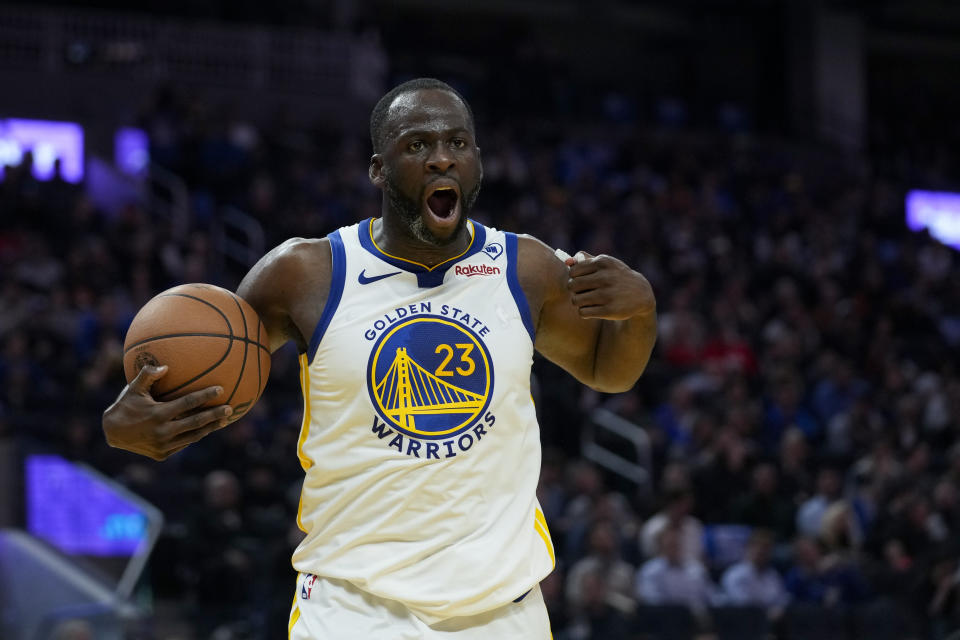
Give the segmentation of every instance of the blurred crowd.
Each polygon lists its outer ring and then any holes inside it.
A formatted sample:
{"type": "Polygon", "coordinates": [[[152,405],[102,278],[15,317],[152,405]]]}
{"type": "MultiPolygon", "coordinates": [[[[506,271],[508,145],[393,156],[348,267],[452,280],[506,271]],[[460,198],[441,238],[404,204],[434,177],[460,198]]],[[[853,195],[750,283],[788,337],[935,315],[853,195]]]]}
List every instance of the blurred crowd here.
{"type": "MultiPolygon", "coordinates": [[[[542,585],[557,640],[634,638],[640,629],[666,639],[680,628],[708,639],[730,624],[730,610],[785,638],[800,624],[842,629],[852,637],[943,640],[960,628],[960,283],[957,252],[903,226],[903,176],[877,170],[874,160],[745,135],[648,128],[611,120],[589,124],[478,122],[485,176],[474,218],[496,227],[535,235],[553,247],[615,255],[646,275],[658,296],[660,332],[654,358],[636,390],[611,396],[593,393],[542,359],[535,362],[534,385],[545,451],[539,495],[557,549],[557,568],[542,585]],[[580,458],[581,430],[597,407],[607,409],[644,429],[650,444],[650,480],[640,487],[580,458]]],[[[0,193],[0,437],[90,463],[117,478],[163,509],[168,521],[146,576],[153,594],[201,638],[283,638],[294,577],[288,557],[300,537],[295,521],[301,474],[295,452],[301,416],[296,355],[289,346],[276,353],[267,393],[247,418],[160,464],[107,448],[100,432],[100,414],[123,387],[121,355],[125,329],[141,304],[166,287],[199,280],[236,288],[244,268],[219,259],[212,238],[220,206],[233,205],[261,222],[271,247],[289,236],[317,236],[379,212],[379,195],[367,181],[368,141],[283,124],[238,122],[222,109],[162,91],[137,122],[150,136],[152,161],[185,179],[190,194],[191,226],[185,233],[140,202],[107,212],[96,207],[81,185],[33,180],[27,164],[6,168],[0,193]]]]}

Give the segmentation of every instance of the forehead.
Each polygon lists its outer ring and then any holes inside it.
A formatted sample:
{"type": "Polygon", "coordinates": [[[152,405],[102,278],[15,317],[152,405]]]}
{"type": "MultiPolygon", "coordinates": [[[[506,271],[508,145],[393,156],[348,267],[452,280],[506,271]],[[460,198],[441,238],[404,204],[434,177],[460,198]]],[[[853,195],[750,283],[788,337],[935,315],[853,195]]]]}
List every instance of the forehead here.
{"type": "Polygon", "coordinates": [[[410,130],[441,131],[459,129],[472,130],[468,112],[463,102],[450,92],[438,89],[423,89],[404,93],[396,97],[388,109],[385,126],[387,138],[395,138],[410,130]]]}

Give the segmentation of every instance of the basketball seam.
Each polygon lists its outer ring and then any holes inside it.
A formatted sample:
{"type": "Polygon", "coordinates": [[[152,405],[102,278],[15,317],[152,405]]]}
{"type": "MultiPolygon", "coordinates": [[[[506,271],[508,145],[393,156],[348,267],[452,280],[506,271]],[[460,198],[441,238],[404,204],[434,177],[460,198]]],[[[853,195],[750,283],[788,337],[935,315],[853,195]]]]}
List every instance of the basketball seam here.
{"type": "MultiPolygon", "coordinates": [[[[167,337],[173,337],[181,335],[208,336],[230,337],[231,340],[240,340],[240,338],[234,336],[232,326],[229,320],[226,316],[217,306],[202,298],[188,294],[182,293],[163,293],[156,297],[185,297],[206,304],[216,311],[221,316],[231,332],[229,336],[225,336],[220,334],[203,334],[199,333],[195,334],[182,333],[167,337]]],[[[158,337],[138,342],[130,347],[130,349],[145,342],[166,336],[158,336],[158,337]]],[[[245,324],[245,336],[242,340],[246,342],[250,341],[245,324]]],[[[225,290],[236,303],[237,296],[231,292],[225,290]]],[[[257,345],[270,353],[269,348],[256,341],[257,345]]],[[[242,308],[241,315],[243,315],[242,308]]]]}
{"type": "Polygon", "coordinates": [[[223,363],[229,355],[232,349],[233,340],[229,340],[227,349],[220,359],[210,367],[188,380],[182,383],[176,387],[165,392],[160,398],[161,400],[180,390],[198,380],[212,371],[216,369],[219,365],[223,363]]]}
{"type": "Polygon", "coordinates": [[[229,404],[233,398],[242,380],[245,369],[249,344],[249,337],[245,314],[239,300],[234,295],[233,299],[241,316],[241,320],[244,330],[244,350],[242,359],[241,368],[236,381],[234,387],[225,403],[229,404]]]}
{"type": "Polygon", "coordinates": [[[254,344],[269,353],[269,348],[255,340],[225,334],[202,332],[183,332],[179,333],[169,334],[155,336],[136,342],[125,349],[124,354],[137,347],[153,341],[170,338],[185,337],[216,337],[229,339],[254,344]]]}
{"type": "MultiPolygon", "coordinates": [[[[220,336],[229,338],[227,349],[220,359],[209,368],[174,388],[169,390],[162,395],[160,399],[168,398],[174,393],[193,383],[217,368],[220,364],[226,360],[232,350],[233,340],[233,328],[229,320],[223,312],[215,305],[206,300],[192,295],[176,293],[177,294],[160,294],[166,297],[183,297],[195,300],[208,306],[217,312],[224,320],[230,333],[230,336],[220,336]]],[[[149,339],[140,343],[152,341],[149,339]]]]}
{"type": "Polygon", "coordinates": [[[229,320],[223,311],[219,309],[216,305],[200,297],[183,293],[166,293],[156,296],[159,297],[183,297],[195,300],[208,306],[219,314],[225,323],[232,336],[233,332],[233,329],[229,320]]]}
{"type": "MultiPolygon", "coordinates": [[[[262,357],[258,352],[257,357],[258,389],[257,394],[256,401],[258,401],[262,393],[263,387],[262,374],[261,357],[262,357]]],[[[263,325],[258,315],[257,320],[258,320],[257,331],[257,338],[259,338],[261,334],[261,329],[263,325]]]]}

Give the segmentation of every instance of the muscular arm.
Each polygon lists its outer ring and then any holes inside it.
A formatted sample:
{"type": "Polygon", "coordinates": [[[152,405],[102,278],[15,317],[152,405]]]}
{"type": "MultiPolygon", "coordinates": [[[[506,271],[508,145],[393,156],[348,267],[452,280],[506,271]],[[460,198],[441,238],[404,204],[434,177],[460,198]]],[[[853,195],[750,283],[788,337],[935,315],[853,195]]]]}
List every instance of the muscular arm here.
{"type": "Polygon", "coordinates": [[[566,370],[583,383],[599,391],[613,393],[628,390],[634,385],[646,367],[656,339],[656,307],[653,292],[646,279],[617,259],[607,256],[587,257],[583,262],[564,264],[548,246],[530,236],[521,236],[519,240],[518,269],[521,285],[528,299],[536,328],[535,348],[548,359],[566,370]]]}
{"type": "Polygon", "coordinates": [[[330,288],[331,276],[331,252],[329,241],[325,239],[313,240],[294,238],[283,243],[265,255],[244,278],[238,287],[237,294],[248,302],[258,313],[268,332],[271,351],[275,351],[288,341],[293,340],[301,353],[306,351],[314,328],[318,322],[330,288]]]}

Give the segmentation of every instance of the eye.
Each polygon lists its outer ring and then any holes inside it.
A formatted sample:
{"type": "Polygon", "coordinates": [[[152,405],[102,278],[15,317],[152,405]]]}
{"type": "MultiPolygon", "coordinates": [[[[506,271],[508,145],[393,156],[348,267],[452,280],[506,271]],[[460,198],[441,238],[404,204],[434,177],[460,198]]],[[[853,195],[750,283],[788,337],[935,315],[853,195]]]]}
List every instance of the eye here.
{"type": "Polygon", "coordinates": [[[454,138],[451,142],[453,148],[460,150],[467,148],[467,141],[461,138],[454,138]]]}
{"type": "Polygon", "coordinates": [[[425,147],[425,143],[421,140],[415,140],[408,145],[408,149],[412,152],[421,152],[425,147]]]}

